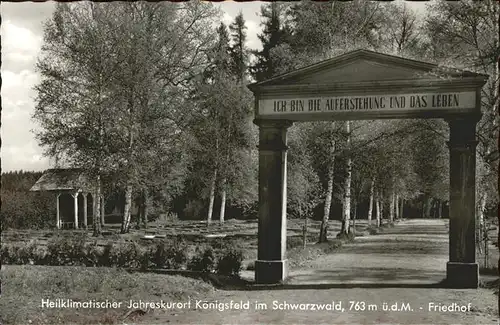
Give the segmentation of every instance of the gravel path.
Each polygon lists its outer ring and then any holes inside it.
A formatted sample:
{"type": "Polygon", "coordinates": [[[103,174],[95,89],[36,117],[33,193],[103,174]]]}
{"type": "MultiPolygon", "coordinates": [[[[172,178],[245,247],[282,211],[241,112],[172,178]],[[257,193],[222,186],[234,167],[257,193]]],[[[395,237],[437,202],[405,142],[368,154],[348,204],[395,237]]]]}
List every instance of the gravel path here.
{"type": "Polygon", "coordinates": [[[446,263],[448,259],[448,234],[446,222],[442,220],[410,220],[398,224],[393,228],[384,229],[383,233],[375,236],[357,237],[355,243],[344,245],[341,250],[334,254],[327,255],[310,263],[310,269],[295,270],[290,273],[290,283],[306,284],[310,283],[347,284],[362,284],[384,285],[397,284],[401,286],[408,285],[425,284],[430,285],[438,283],[446,277],[446,263]]]}
{"type": "MultiPolygon", "coordinates": [[[[496,305],[497,298],[490,289],[469,289],[459,290],[439,288],[436,284],[445,278],[446,263],[448,259],[448,243],[447,222],[443,220],[406,220],[387,230],[383,234],[357,238],[355,243],[343,247],[339,251],[312,261],[307,268],[291,271],[289,284],[282,288],[273,290],[230,291],[218,290],[211,299],[223,303],[249,301],[249,309],[233,309],[220,311],[214,309],[180,310],[148,314],[141,322],[185,324],[197,323],[210,324],[422,324],[498,324],[496,305]],[[267,309],[257,309],[256,302],[267,305],[267,309]],[[453,307],[453,311],[445,311],[439,306],[453,307]]],[[[192,307],[196,306],[192,300],[192,307]]]]}

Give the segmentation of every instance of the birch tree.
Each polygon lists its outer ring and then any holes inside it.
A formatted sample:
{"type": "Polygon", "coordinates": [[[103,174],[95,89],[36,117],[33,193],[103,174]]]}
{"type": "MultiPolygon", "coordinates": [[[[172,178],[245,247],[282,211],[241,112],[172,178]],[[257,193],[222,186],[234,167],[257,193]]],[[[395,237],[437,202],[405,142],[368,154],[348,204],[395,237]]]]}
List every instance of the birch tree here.
{"type": "Polygon", "coordinates": [[[209,175],[209,184],[207,225],[211,223],[216,193],[216,186],[221,167],[222,157],[227,158],[223,155],[222,150],[223,134],[222,116],[226,110],[230,109],[230,105],[235,103],[234,93],[230,90],[236,90],[233,85],[235,80],[231,73],[231,61],[229,45],[229,37],[226,25],[221,23],[217,29],[217,38],[216,43],[209,53],[208,59],[211,63],[202,76],[202,79],[198,82],[194,97],[197,108],[197,113],[196,117],[192,122],[192,127],[198,144],[199,154],[196,155],[202,157],[209,161],[207,172],[209,175]]]}
{"type": "Polygon", "coordinates": [[[382,15],[384,19],[379,19],[379,29],[375,30],[376,39],[375,48],[380,51],[404,57],[414,58],[421,61],[428,54],[429,46],[425,41],[425,33],[422,27],[422,21],[417,17],[416,13],[412,10],[404,3],[391,2],[382,4],[383,11],[382,15]]]}
{"type": "Polygon", "coordinates": [[[242,86],[232,69],[233,65],[230,50],[229,35],[226,26],[221,23],[217,30],[218,37],[215,45],[208,54],[210,64],[197,83],[193,98],[196,118],[192,120],[191,127],[197,142],[196,149],[201,179],[207,179],[208,197],[207,223],[211,223],[215,199],[218,191],[221,197],[220,219],[222,223],[225,217],[226,198],[238,201],[237,195],[245,196],[251,193],[250,188],[244,189],[242,184],[250,185],[249,180],[255,176],[253,169],[241,163],[251,160],[250,148],[252,131],[250,117],[250,95],[242,86]]]}
{"type": "MultiPolygon", "coordinates": [[[[249,119],[250,105],[251,102],[249,93],[245,86],[247,78],[247,74],[249,57],[248,58],[249,50],[245,44],[247,39],[245,21],[241,12],[236,17],[234,21],[229,27],[232,44],[229,46],[230,64],[230,68],[240,90],[236,94],[239,101],[235,106],[227,108],[221,117],[224,119],[223,124],[227,126],[224,130],[222,165],[227,166],[220,172],[221,180],[220,184],[221,200],[219,222],[224,224],[226,205],[226,200],[228,191],[232,185],[238,182],[235,178],[240,165],[236,157],[248,154],[247,150],[239,150],[250,147],[250,131],[247,123],[249,119]],[[234,141],[236,136],[239,136],[239,142],[234,141]]],[[[243,176],[240,172],[240,177],[243,176]]]]}
{"type": "Polygon", "coordinates": [[[143,200],[142,214],[144,218],[148,189],[158,176],[156,165],[147,163],[159,153],[172,154],[172,145],[183,131],[181,107],[185,102],[182,98],[185,94],[186,82],[206,65],[202,51],[211,45],[210,22],[217,14],[210,5],[198,3],[189,4],[159,3],[124,3],[116,8],[116,13],[122,17],[121,32],[122,47],[116,50],[122,58],[121,72],[116,79],[115,88],[123,106],[122,122],[124,123],[121,148],[122,157],[120,161],[123,174],[123,185],[125,189],[125,206],[121,232],[126,233],[129,229],[131,216],[132,198],[135,188],[142,194],[143,200]],[[169,145],[164,139],[173,140],[169,145]]]}
{"type": "Polygon", "coordinates": [[[114,101],[114,97],[110,90],[119,67],[119,63],[116,59],[115,49],[119,46],[114,37],[109,37],[117,32],[104,23],[113,19],[113,11],[93,3],[64,4],[58,3],[52,18],[46,24],[44,30],[44,40],[40,57],[36,67],[41,76],[41,81],[35,88],[37,94],[35,111],[33,117],[42,126],[36,135],[41,146],[45,148],[45,155],[56,158],[61,164],[82,168],[92,181],[94,207],[93,220],[94,236],[98,236],[101,230],[100,223],[100,201],[103,175],[115,169],[116,147],[116,135],[120,133],[114,122],[118,111],[114,101]]]}

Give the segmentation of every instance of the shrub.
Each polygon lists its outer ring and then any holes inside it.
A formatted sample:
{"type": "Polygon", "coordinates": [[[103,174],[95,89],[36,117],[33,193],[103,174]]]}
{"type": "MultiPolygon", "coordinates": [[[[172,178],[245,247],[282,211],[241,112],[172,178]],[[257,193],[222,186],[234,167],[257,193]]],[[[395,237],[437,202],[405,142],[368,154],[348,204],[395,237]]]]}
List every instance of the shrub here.
{"type": "Polygon", "coordinates": [[[167,262],[167,267],[173,269],[181,269],[186,263],[188,259],[188,248],[186,243],[182,240],[177,239],[170,243],[168,251],[168,255],[169,257],[167,262]]]}
{"type": "Polygon", "coordinates": [[[59,236],[49,239],[47,246],[47,253],[45,257],[45,264],[54,265],[85,265],[86,257],[86,235],[78,235],[80,236],[66,237],[59,236]]]}
{"type": "Polygon", "coordinates": [[[34,263],[34,258],[37,247],[36,243],[35,241],[31,241],[26,245],[25,245],[18,247],[16,254],[16,264],[27,264],[34,263]]]}
{"type": "Polygon", "coordinates": [[[287,249],[291,249],[296,247],[300,247],[303,246],[303,238],[301,237],[288,237],[286,243],[287,249]]]}
{"type": "Polygon", "coordinates": [[[337,234],[336,238],[342,240],[344,240],[350,242],[354,241],[355,236],[353,232],[348,232],[350,233],[346,234],[342,232],[341,232],[337,234]]]}
{"type": "Polygon", "coordinates": [[[225,251],[219,261],[217,265],[217,273],[223,275],[233,275],[238,276],[241,269],[243,258],[243,254],[242,250],[238,249],[230,249],[225,251]]]}
{"type": "Polygon", "coordinates": [[[138,245],[136,246],[137,252],[137,262],[138,266],[141,270],[145,270],[149,268],[151,263],[152,257],[152,251],[151,247],[146,247],[138,245]]]}
{"type": "Polygon", "coordinates": [[[234,247],[235,245],[234,240],[230,239],[228,239],[219,238],[211,241],[209,243],[214,249],[223,251],[228,250],[234,247]]]}
{"type": "Polygon", "coordinates": [[[197,249],[196,253],[190,260],[187,266],[188,271],[189,270],[203,272],[211,272],[214,270],[216,262],[214,251],[211,247],[208,247],[203,250],[197,249]]]}
{"type": "Polygon", "coordinates": [[[15,245],[9,244],[3,244],[1,248],[1,258],[2,264],[19,264],[17,260],[17,251],[20,247],[15,245]]]}
{"type": "Polygon", "coordinates": [[[38,265],[44,265],[46,260],[47,253],[45,249],[41,247],[36,247],[33,252],[33,256],[32,258],[33,264],[38,265]]]}
{"type": "MultiPolygon", "coordinates": [[[[2,208],[0,212],[0,216],[2,219],[2,230],[15,228],[20,229],[35,229],[48,228],[53,225],[55,220],[47,217],[55,214],[55,207],[51,193],[33,192],[29,192],[29,188],[41,176],[34,176],[42,174],[29,172],[27,173],[22,172],[21,174],[8,176],[12,180],[8,182],[13,186],[3,186],[1,190],[2,198],[2,208]],[[11,177],[21,177],[15,182],[11,177]]],[[[3,174],[3,177],[9,174],[3,174]]]]}
{"type": "Polygon", "coordinates": [[[66,250],[68,258],[72,261],[71,265],[85,265],[86,253],[87,237],[84,233],[83,235],[79,235],[71,237],[68,241],[69,246],[66,250]]]}
{"type": "Polygon", "coordinates": [[[133,260],[130,261],[129,266],[129,267],[140,268],[148,268],[149,264],[149,259],[148,248],[142,246],[136,242],[133,242],[129,244],[129,251],[131,255],[132,257],[133,255],[133,260]]]}
{"type": "Polygon", "coordinates": [[[85,250],[86,251],[85,258],[85,265],[88,266],[113,267],[133,267],[139,263],[136,260],[136,249],[132,243],[120,242],[117,243],[109,241],[104,247],[100,247],[95,240],[94,242],[86,245],[85,250]]]}
{"type": "Polygon", "coordinates": [[[379,229],[375,226],[369,226],[367,229],[368,233],[371,235],[375,235],[379,233],[379,229]]]}
{"type": "Polygon", "coordinates": [[[98,256],[99,266],[105,266],[109,267],[114,266],[112,258],[112,252],[114,248],[114,244],[112,242],[108,242],[104,247],[101,252],[98,256]]]}
{"type": "Polygon", "coordinates": [[[3,243],[0,247],[0,259],[3,265],[4,264],[11,264],[9,250],[10,245],[4,244],[3,243]]]}
{"type": "Polygon", "coordinates": [[[157,244],[155,248],[154,252],[152,255],[152,263],[158,268],[163,268],[166,266],[168,258],[169,258],[168,253],[168,248],[165,242],[163,241],[157,244]]]}
{"type": "Polygon", "coordinates": [[[183,265],[187,262],[187,246],[183,240],[176,239],[172,241],[163,241],[157,244],[154,251],[152,255],[153,259],[152,261],[154,265],[158,268],[181,269],[183,265]]]}
{"type": "Polygon", "coordinates": [[[109,253],[110,266],[121,267],[138,267],[137,251],[135,245],[132,243],[119,243],[117,244],[112,244],[109,253]]]}
{"type": "Polygon", "coordinates": [[[90,267],[101,266],[105,266],[105,262],[103,260],[103,249],[97,245],[97,241],[94,241],[94,242],[86,245],[85,250],[86,251],[85,256],[86,256],[85,261],[85,265],[90,267]]]}
{"type": "Polygon", "coordinates": [[[20,265],[27,264],[38,264],[39,256],[44,251],[39,252],[36,241],[30,241],[27,245],[13,244],[3,244],[1,248],[1,260],[3,264],[16,264],[20,265]]]}
{"type": "Polygon", "coordinates": [[[323,250],[325,254],[331,253],[339,249],[342,245],[343,244],[341,239],[332,239],[334,240],[330,240],[325,244],[327,244],[325,248],[323,250]]]}

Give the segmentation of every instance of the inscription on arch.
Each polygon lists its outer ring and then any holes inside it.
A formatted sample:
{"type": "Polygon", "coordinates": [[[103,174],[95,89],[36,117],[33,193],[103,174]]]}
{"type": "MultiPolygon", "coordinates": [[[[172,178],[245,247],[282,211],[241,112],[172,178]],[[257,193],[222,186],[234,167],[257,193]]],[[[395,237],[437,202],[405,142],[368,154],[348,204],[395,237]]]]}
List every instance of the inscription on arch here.
{"type": "Polygon", "coordinates": [[[378,112],[399,112],[404,115],[404,112],[415,112],[447,110],[466,110],[475,108],[476,94],[473,90],[468,92],[419,93],[407,94],[390,94],[358,96],[329,96],[307,97],[292,97],[261,99],[259,101],[259,116],[263,118],[267,117],[278,118],[282,115],[293,116],[300,118],[318,114],[323,116],[328,115],[336,116],[344,114],[348,112],[356,112],[361,115],[365,112],[375,113],[378,112]]]}

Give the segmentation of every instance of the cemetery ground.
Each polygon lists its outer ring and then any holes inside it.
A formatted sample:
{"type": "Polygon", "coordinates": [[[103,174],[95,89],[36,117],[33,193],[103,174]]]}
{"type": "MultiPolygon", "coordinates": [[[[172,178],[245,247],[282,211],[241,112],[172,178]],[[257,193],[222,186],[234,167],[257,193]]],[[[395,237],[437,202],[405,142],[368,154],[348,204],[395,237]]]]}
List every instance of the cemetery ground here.
{"type": "MultiPolygon", "coordinates": [[[[252,261],[256,258],[257,222],[229,220],[222,226],[215,222],[209,229],[201,222],[177,222],[167,228],[153,225],[148,233],[164,234],[167,238],[176,235],[182,236],[193,247],[213,240],[224,241],[243,249],[245,258],[240,276],[243,280],[229,283],[228,278],[206,277],[148,272],[133,272],[118,268],[73,266],[2,265],[2,297],[0,301],[1,324],[186,324],[195,323],[218,324],[227,323],[250,324],[260,323],[341,324],[363,323],[442,324],[498,324],[496,297],[493,287],[497,279],[495,266],[498,257],[497,248],[490,243],[489,268],[481,270],[481,289],[446,289],[442,284],[448,258],[448,241],[447,220],[430,220],[414,219],[397,222],[393,227],[385,227],[377,234],[370,235],[365,221],[356,221],[357,238],[352,242],[345,242],[341,246],[334,240],[327,244],[315,245],[320,222],[309,221],[310,238],[306,250],[301,247],[302,220],[288,221],[290,279],[282,286],[247,285],[253,281],[252,261]],[[101,301],[122,302],[121,308],[96,309],[41,308],[42,299],[71,299],[75,301],[101,301]],[[126,308],[130,300],[139,301],[191,302],[189,308],[155,309],[126,308]],[[282,310],[283,304],[332,304],[341,303],[345,311],[319,310],[282,310]],[[197,308],[196,301],[227,303],[232,302],[249,302],[249,309],[236,309],[224,310],[197,308]],[[470,310],[445,312],[427,310],[431,304],[471,306],[470,310]],[[396,302],[400,311],[383,310],[385,302],[390,309],[396,302]],[[268,309],[256,310],[255,302],[266,304],[268,309]],[[407,310],[408,303],[414,311],[407,310]]],[[[36,240],[42,247],[57,231],[3,231],[2,244],[36,240]]],[[[126,235],[112,234],[118,230],[109,225],[112,232],[101,239],[103,245],[108,241],[140,240],[145,231],[135,230],[126,235]]],[[[338,232],[341,223],[331,220],[330,237],[338,232]]],[[[478,254],[478,262],[482,267],[485,259],[478,254]]],[[[61,231],[66,234],[73,234],[78,231],[61,231]]],[[[489,238],[497,238],[492,232],[489,238]]]]}

